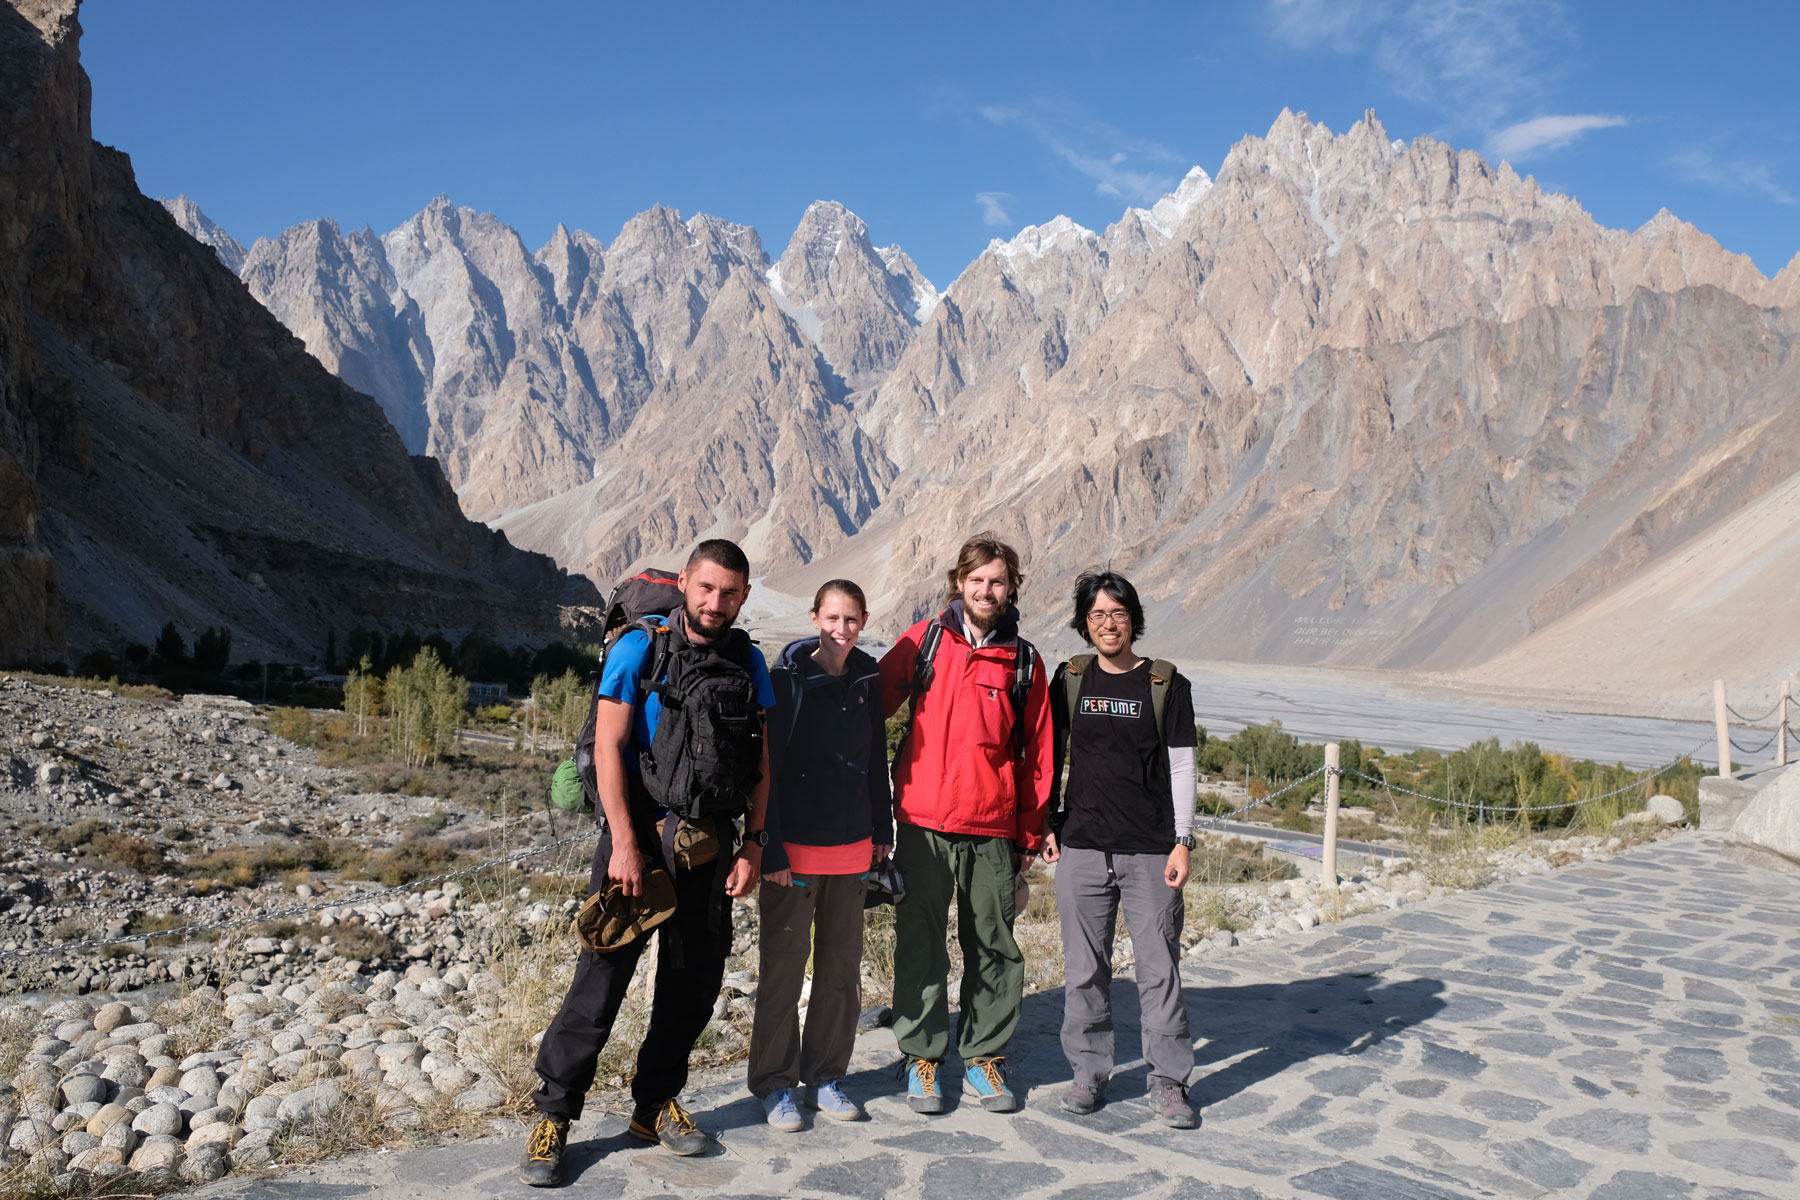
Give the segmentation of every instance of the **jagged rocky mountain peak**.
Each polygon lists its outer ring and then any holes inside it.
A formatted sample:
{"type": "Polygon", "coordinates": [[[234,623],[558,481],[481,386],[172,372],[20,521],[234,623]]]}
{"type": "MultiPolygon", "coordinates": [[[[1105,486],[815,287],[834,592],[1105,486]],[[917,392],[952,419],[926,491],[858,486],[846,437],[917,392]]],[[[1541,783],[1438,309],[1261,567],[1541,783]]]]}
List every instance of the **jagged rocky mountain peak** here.
{"type": "Polygon", "coordinates": [[[193,200],[184,194],[159,201],[182,229],[197,240],[213,248],[224,265],[235,274],[241,273],[247,252],[244,246],[205,214],[193,200]]]}

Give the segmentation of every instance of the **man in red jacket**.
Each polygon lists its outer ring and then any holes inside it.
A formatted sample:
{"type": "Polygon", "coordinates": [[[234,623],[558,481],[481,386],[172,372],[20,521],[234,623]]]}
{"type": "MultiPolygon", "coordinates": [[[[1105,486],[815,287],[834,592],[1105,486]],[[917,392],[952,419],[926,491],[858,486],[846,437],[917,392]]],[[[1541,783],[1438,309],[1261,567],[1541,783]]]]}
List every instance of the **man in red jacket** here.
{"type": "Polygon", "coordinates": [[[879,663],[886,713],[911,701],[911,722],[895,764],[896,865],[906,885],[906,899],[896,910],[894,1011],[897,1040],[907,1059],[909,1103],[916,1112],[937,1113],[944,1109],[938,1067],[949,1047],[947,912],[954,893],[963,963],[958,1040],[967,1086],[990,1111],[1011,1111],[1018,1103],[1005,1078],[1004,1050],[1018,1023],[1024,976],[1022,955],[1013,934],[1016,879],[1038,855],[1050,790],[1053,741],[1046,672],[1033,647],[1018,636],[1018,613],[1012,602],[1022,581],[1018,553],[992,533],[983,533],[966,541],[948,578],[947,607],[938,616],[911,627],[879,663]]]}

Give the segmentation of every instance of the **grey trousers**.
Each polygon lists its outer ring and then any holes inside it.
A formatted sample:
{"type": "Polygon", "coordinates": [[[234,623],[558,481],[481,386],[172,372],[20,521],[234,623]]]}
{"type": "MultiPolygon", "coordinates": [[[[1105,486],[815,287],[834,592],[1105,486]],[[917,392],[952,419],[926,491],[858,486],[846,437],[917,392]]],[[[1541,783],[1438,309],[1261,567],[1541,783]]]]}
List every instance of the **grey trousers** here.
{"type": "Polygon", "coordinates": [[[859,1010],[866,884],[860,874],[826,875],[795,873],[794,881],[807,885],[785,887],[765,882],[758,887],[760,964],[748,1064],[748,1087],[758,1097],[800,1084],[815,1086],[844,1077],[853,1051],[859,1010]],[[813,980],[805,1029],[801,1031],[798,1007],[810,955],[813,980]]]}
{"type": "Polygon", "coordinates": [[[1168,856],[1157,854],[1112,854],[1092,849],[1064,848],[1054,871],[1065,953],[1065,1012],[1060,1036],[1064,1051],[1077,1081],[1105,1085],[1114,1067],[1114,1030],[1110,992],[1116,914],[1122,902],[1135,956],[1141,1018],[1141,1039],[1151,1081],[1164,1080],[1184,1087],[1193,1068],[1194,1053],[1179,975],[1180,937],[1184,919],[1183,891],[1169,887],[1163,878],[1168,856]]]}

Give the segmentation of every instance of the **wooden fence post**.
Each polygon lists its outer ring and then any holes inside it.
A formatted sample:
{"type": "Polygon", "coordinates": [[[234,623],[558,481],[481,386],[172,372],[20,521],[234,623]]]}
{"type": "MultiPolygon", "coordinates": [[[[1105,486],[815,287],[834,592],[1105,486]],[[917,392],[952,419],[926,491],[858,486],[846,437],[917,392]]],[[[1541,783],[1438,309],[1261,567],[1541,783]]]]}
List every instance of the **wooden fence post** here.
{"type": "Polygon", "coordinates": [[[1727,778],[1731,776],[1731,750],[1724,680],[1717,679],[1714,686],[1715,716],[1719,761],[1719,777],[1727,778]]]}
{"type": "Polygon", "coordinates": [[[1321,878],[1325,887],[1335,892],[1339,886],[1336,863],[1338,818],[1341,796],[1340,750],[1339,743],[1332,742],[1325,745],[1326,793],[1326,805],[1324,835],[1321,863],[1321,878]]]}

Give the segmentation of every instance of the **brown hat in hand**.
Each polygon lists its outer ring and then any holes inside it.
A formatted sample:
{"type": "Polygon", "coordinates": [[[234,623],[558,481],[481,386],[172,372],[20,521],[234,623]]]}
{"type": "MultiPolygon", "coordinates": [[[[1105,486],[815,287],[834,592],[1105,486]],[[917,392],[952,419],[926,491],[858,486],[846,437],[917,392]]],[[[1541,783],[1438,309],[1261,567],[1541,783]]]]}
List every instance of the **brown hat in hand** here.
{"type": "Polygon", "coordinates": [[[609,881],[602,890],[589,896],[575,917],[574,931],[587,949],[603,954],[622,948],[674,915],[677,898],[668,873],[657,867],[643,874],[639,896],[625,896],[621,883],[615,880],[609,881]]]}

